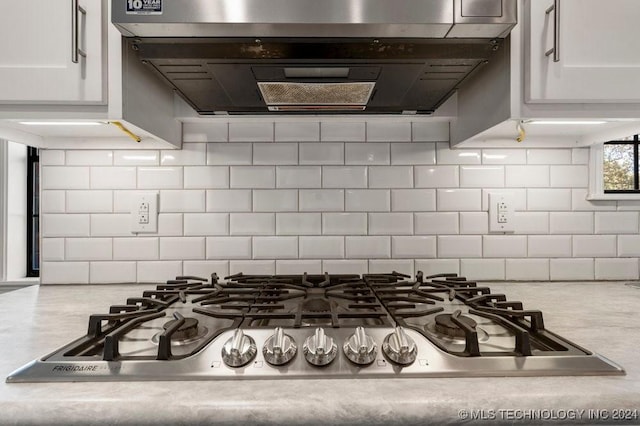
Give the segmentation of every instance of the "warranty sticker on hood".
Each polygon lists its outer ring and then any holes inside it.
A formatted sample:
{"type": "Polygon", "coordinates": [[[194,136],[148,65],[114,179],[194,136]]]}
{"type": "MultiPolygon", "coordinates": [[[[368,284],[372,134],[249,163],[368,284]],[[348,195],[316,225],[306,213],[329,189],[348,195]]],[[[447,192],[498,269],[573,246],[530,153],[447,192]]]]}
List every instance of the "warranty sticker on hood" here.
{"type": "Polygon", "coordinates": [[[126,14],[143,15],[158,15],[162,14],[162,0],[127,0],[127,5],[126,14]]]}

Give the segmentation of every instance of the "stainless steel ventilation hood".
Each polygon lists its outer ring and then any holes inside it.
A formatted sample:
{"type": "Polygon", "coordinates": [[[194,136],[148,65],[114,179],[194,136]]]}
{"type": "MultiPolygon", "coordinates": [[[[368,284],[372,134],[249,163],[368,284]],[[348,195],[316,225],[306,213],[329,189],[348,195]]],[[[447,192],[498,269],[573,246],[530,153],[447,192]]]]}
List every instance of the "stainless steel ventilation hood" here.
{"type": "Polygon", "coordinates": [[[351,113],[431,113],[446,100],[467,76],[491,58],[516,23],[516,0],[112,0],[112,19],[140,60],[182,96],[200,114],[230,113],[236,114],[328,112],[351,113]]]}

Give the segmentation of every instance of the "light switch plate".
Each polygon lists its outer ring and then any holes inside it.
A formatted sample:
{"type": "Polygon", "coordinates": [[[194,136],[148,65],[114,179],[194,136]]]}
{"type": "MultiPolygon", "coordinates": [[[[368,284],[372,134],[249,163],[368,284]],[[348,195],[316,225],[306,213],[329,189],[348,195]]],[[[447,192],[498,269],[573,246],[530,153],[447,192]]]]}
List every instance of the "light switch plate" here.
{"type": "Polygon", "coordinates": [[[514,204],[514,197],[512,193],[489,193],[489,232],[498,233],[510,233],[515,231],[514,214],[513,206],[514,204]]]}
{"type": "Polygon", "coordinates": [[[158,228],[158,192],[140,192],[134,194],[132,198],[131,209],[131,233],[156,233],[158,228]]]}

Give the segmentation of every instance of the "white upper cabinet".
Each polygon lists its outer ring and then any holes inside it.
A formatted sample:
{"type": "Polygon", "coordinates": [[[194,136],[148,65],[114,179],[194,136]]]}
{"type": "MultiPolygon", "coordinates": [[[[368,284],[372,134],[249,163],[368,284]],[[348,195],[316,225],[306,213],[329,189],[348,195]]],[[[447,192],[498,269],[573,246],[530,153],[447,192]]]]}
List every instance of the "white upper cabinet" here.
{"type": "Polygon", "coordinates": [[[98,0],[34,0],[22,1],[0,0],[0,104],[97,104],[105,102],[104,98],[102,17],[103,11],[103,2],[98,0]]]}
{"type": "Polygon", "coordinates": [[[640,0],[529,0],[524,3],[528,9],[529,29],[525,43],[525,102],[538,103],[623,103],[640,101],[640,0]]]}

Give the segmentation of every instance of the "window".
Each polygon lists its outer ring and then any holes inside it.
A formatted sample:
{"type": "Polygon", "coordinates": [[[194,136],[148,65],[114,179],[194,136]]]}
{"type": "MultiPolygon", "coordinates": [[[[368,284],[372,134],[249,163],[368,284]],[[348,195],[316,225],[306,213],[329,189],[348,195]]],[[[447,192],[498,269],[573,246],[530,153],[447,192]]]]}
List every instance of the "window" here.
{"type": "Polygon", "coordinates": [[[39,277],[40,256],[39,249],[39,157],[37,148],[29,147],[27,157],[28,166],[27,171],[27,267],[27,277],[39,277]]]}
{"type": "Polygon", "coordinates": [[[603,147],[603,187],[604,193],[640,193],[638,159],[639,143],[639,135],[635,135],[630,137],[614,141],[606,142],[603,147]]]}

